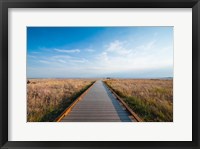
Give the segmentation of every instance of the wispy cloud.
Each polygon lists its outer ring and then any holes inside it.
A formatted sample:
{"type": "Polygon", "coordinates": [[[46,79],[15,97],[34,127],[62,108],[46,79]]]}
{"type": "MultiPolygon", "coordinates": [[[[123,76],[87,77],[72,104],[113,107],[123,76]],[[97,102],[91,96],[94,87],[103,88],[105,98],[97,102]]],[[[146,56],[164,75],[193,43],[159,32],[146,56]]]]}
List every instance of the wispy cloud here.
{"type": "Polygon", "coordinates": [[[69,50],[63,49],[54,49],[55,51],[65,53],[79,53],[81,51],[78,49],[73,49],[69,50]]]}
{"type": "Polygon", "coordinates": [[[28,55],[29,58],[34,58],[35,60],[36,56],[32,55],[28,55]]]}
{"type": "Polygon", "coordinates": [[[37,63],[39,62],[45,64],[51,64],[52,67],[60,66],[58,67],[62,66],[67,67],[62,64],[69,64],[66,66],[71,67],[73,65],[74,67],[77,63],[78,64],[77,66],[81,64],[81,63],[83,64],[87,62],[88,62],[88,60],[84,58],[78,57],[74,57],[66,55],[56,55],[52,56],[43,56],[38,59],[40,60],[36,60],[35,58],[34,62],[37,63]]]}
{"type": "Polygon", "coordinates": [[[62,63],[66,63],[67,62],[61,59],[59,59],[58,62],[62,63]]]}
{"type": "Polygon", "coordinates": [[[85,59],[71,59],[70,62],[77,63],[84,63],[88,61],[85,59]]]}
{"type": "Polygon", "coordinates": [[[90,52],[95,52],[95,50],[93,49],[85,49],[85,51],[90,52]]]}
{"type": "Polygon", "coordinates": [[[108,52],[113,52],[115,54],[125,55],[130,54],[132,50],[127,48],[125,44],[126,42],[127,41],[122,41],[116,40],[110,43],[109,44],[106,50],[108,52]]]}
{"type": "Polygon", "coordinates": [[[40,64],[41,63],[49,64],[51,62],[44,60],[39,60],[40,64]]]}
{"type": "Polygon", "coordinates": [[[40,54],[40,52],[34,52],[36,51],[30,53],[34,54],[40,54]]]}
{"type": "Polygon", "coordinates": [[[67,55],[55,55],[53,56],[52,56],[49,58],[54,60],[57,59],[62,59],[60,58],[65,59],[70,59],[74,57],[67,55]]]}
{"type": "Polygon", "coordinates": [[[171,65],[173,64],[173,60],[172,56],[168,56],[166,60],[165,56],[167,51],[168,53],[173,50],[171,48],[165,49],[167,48],[159,49],[155,46],[156,42],[154,39],[153,39],[148,42],[138,46],[134,47],[132,47],[128,46],[127,42],[122,41],[118,40],[113,41],[108,44],[107,48],[106,48],[98,55],[94,58],[96,59],[94,63],[96,64],[96,68],[100,70],[104,70],[108,72],[111,71],[118,71],[135,70],[150,69],[155,68],[159,68],[171,65]]]}

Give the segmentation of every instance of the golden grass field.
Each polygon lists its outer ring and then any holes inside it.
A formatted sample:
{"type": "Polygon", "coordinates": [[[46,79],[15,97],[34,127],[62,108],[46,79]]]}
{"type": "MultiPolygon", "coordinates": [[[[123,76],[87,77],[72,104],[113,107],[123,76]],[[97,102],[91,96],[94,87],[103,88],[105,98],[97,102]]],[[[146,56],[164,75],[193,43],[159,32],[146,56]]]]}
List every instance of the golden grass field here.
{"type": "Polygon", "coordinates": [[[173,120],[173,80],[169,80],[149,79],[108,79],[110,80],[105,80],[105,83],[110,87],[127,103],[129,107],[141,117],[144,121],[153,122],[172,122],[173,120]]]}
{"type": "Polygon", "coordinates": [[[50,121],[54,121],[57,116],[68,106],[72,103],[75,98],[76,98],[90,86],[94,81],[95,80],[87,79],[28,79],[27,84],[27,121],[30,122],[50,121]]]}
{"type": "MultiPolygon", "coordinates": [[[[173,80],[146,79],[108,79],[104,82],[115,91],[128,105],[133,111],[137,113],[139,117],[148,122],[169,122],[173,121],[173,80]]],[[[95,79],[28,79],[27,86],[27,122],[46,122],[53,121],[82,93],[91,85],[94,83],[95,79]]]]}

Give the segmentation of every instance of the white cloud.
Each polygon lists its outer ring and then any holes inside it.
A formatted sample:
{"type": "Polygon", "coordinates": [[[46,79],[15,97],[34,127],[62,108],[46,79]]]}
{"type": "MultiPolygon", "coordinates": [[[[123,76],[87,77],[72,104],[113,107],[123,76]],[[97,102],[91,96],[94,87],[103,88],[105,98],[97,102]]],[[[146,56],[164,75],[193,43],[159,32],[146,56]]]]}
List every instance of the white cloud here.
{"type": "Polygon", "coordinates": [[[69,62],[76,63],[84,63],[88,61],[85,59],[72,59],[68,61],[71,61],[69,62]]]}
{"type": "Polygon", "coordinates": [[[85,49],[85,51],[90,52],[95,52],[95,50],[93,49],[85,49]]]}
{"type": "Polygon", "coordinates": [[[118,40],[114,40],[116,41],[110,43],[107,48],[106,51],[109,52],[113,52],[113,54],[126,55],[131,53],[131,49],[126,48],[125,45],[126,42],[124,41],[122,42],[118,40]]]}
{"type": "Polygon", "coordinates": [[[73,58],[73,57],[66,55],[57,55],[50,57],[50,58],[54,60],[57,59],[69,59],[73,58]]]}
{"type": "Polygon", "coordinates": [[[36,57],[37,56],[29,55],[28,56],[28,57],[33,58],[35,59],[36,57]]]}
{"type": "Polygon", "coordinates": [[[102,61],[108,63],[109,63],[109,58],[107,52],[103,52],[96,58],[101,62],[102,61]]]}
{"type": "Polygon", "coordinates": [[[141,45],[134,47],[130,47],[130,41],[128,46],[128,42],[126,42],[117,40],[112,42],[100,53],[100,54],[96,56],[94,62],[92,63],[96,66],[94,67],[90,67],[96,70],[100,70],[104,71],[108,73],[110,72],[129,71],[129,70],[136,71],[140,70],[151,69],[160,68],[173,65],[173,54],[167,54],[166,56],[166,52],[171,53],[169,52],[173,53],[173,48],[163,47],[163,49],[156,47],[156,41],[152,40],[142,45],[141,45]]]}
{"type": "Polygon", "coordinates": [[[63,49],[54,49],[55,51],[65,53],[79,53],[81,51],[78,49],[73,49],[69,50],[63,49]]]}
{"type": "Polygon", "coordinates": [[[41,63],[49,64],[51,62],[44,60],[39,60],[40,64],[41,63]]]}
{"type": "Polygon", "coordinates": [[[33,54],[40,54],[40,52],[30,52],[33,54]]]}
{"type": "Polygon", "coordinates": [[[57,61],[61,63],[65,63],[67,62],[61,59],[59,60],[57,61]]]}

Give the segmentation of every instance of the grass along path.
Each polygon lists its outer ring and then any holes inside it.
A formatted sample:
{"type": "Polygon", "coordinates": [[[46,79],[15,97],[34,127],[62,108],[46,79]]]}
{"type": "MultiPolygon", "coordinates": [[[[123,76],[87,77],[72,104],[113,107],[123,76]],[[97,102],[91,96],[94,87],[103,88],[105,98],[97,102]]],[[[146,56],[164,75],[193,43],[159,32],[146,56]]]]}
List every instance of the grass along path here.
{"type": "Polygon", "coordinates": [[[105,83],[111,88],[127,103],[129,107],[141,117],[144,121],[151,122],[172,122],[173,120],[173,80],[144,79],[109,79],[111,80],[106,80],[105,83]]]}
{"type": "Polygon", "coordinates": [[[31,79],[27,85],[27,121],[30,122],[49,122],[53,121],[79,96],[86,90],[95,82],[94,80],[84,79],[35,79],[31,79]]]}

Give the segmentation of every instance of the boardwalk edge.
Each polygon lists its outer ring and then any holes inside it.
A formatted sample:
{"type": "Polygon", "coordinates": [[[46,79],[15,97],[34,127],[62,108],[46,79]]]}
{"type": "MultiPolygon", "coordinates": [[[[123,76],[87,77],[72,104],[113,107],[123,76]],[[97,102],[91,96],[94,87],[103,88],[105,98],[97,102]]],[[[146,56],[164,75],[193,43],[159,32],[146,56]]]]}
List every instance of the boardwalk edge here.
{"type": "Polygon", "coordinates": [[[143,121],[130,107],[125,103],[121,97],[118,97],[120,96],[116,94],[111,87],[109,87],[103,80],[103,82],[106,86],[116,97],[122,104],[126,109],[134,118],[137,122],[143,122],[143,121]]]}

